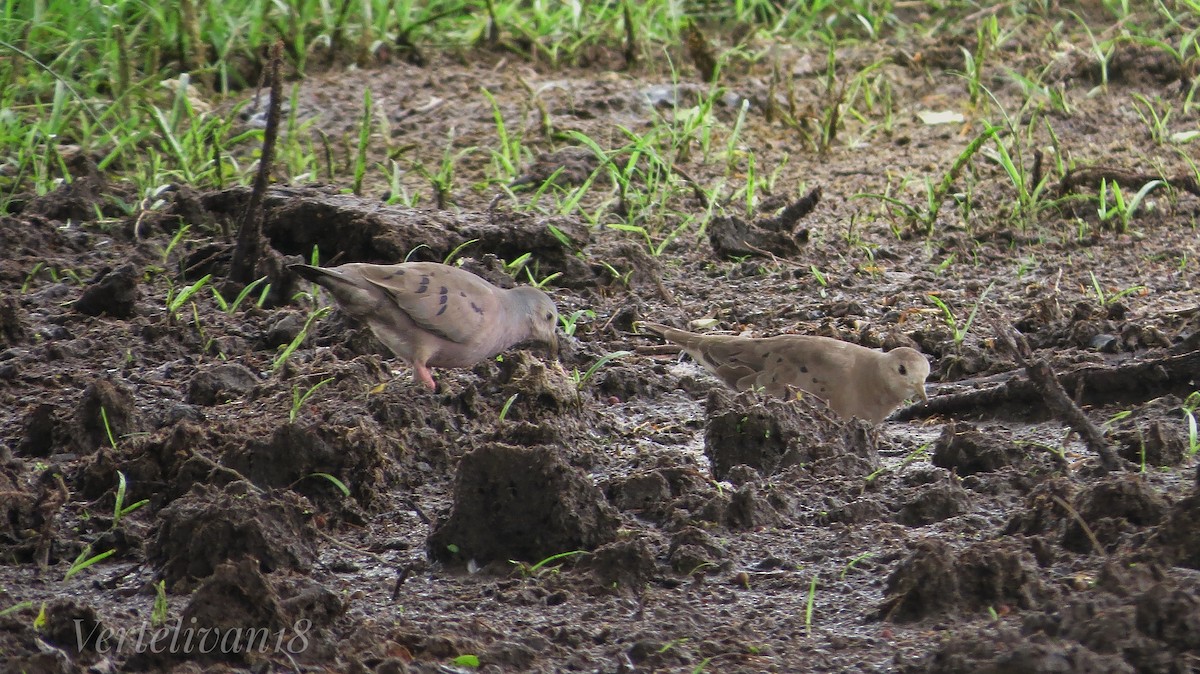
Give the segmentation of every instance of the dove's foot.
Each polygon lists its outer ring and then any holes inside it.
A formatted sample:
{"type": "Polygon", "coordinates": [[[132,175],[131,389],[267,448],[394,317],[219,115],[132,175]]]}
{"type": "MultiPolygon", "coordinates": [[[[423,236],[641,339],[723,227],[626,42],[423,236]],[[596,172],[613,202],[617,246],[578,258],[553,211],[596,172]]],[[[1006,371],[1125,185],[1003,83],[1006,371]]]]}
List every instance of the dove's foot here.
{"type": "Polygon", "coordinates": [[[427,366],[421,365],[414,365],[414,378],[422,383],[432,391],[437,391],[437,386],[433,378],[430,370],[427,366]]]}

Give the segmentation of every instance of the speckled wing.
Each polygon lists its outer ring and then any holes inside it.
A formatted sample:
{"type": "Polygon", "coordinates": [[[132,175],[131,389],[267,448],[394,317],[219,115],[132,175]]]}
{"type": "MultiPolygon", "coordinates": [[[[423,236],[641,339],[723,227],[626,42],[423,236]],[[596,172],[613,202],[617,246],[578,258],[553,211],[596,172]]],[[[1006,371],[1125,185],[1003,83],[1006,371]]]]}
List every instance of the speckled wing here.
{"type": "Polygon", "coordinates": [[[474,274],[434,263],[407,263],[402,265],[382,266],[365,266],[359,269],[363,279],[385,291],[395,302],[418,326],[447,340],[463,344],[479,338],[489,326],[489,321],[498,320],[497,300],[494,287],[474,274]]]}
{"type": "Polygon", "coordinates": [[[787,396],[789,387],[810,392],[828,399],[833,391],[845,386],[853,365],[854,354],[837,341],[805,336],[786,336],[758,339],[713,336],[709,337],[693,336],[686,341],[680,340],[698,361],[728,385],[738,390],[761,389],[773,396],[787,396]]]}

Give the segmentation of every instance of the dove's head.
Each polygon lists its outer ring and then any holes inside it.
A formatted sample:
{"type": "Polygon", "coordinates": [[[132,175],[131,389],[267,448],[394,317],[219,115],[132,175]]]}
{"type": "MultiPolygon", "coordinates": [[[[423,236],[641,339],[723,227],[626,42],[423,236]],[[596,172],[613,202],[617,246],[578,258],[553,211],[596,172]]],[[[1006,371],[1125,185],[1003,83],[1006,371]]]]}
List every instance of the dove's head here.
{"type": "Polygon", "coordinates": [[[908,347],[898,347],[886,353],[882,361],[885,370],[884,377],[885,386],[900,400],[916,397],[923,401],[927,400],[925,389],[925,381],[930,372],[929,362],[920,352],[908,347]]]}
{"type": "Polygon", "coordinates": [[[527,339],[545,344],[548,348],[552,357],[557,359],[559,347],[557,331],[558,321],[558,313],[555,305],[547,294],[531,286],[519,286],[511,291],[513,296],[521,310],[520,314],[527,323],[525,327],[528,335],[527,339]]]}

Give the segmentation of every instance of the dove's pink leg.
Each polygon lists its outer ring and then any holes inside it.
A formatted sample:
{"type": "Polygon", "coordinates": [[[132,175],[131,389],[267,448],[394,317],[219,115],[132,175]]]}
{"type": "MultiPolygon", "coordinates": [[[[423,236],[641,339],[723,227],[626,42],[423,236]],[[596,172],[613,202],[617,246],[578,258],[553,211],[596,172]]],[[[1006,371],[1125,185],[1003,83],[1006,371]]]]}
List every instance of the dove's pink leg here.
{"type": "Polygon", "coordinates": [[[426,366],[422,364],[414,364],[414,378],[418,380],[431,390],[436,391],[436,384],[433,379],[430,369],[426,366]]]}

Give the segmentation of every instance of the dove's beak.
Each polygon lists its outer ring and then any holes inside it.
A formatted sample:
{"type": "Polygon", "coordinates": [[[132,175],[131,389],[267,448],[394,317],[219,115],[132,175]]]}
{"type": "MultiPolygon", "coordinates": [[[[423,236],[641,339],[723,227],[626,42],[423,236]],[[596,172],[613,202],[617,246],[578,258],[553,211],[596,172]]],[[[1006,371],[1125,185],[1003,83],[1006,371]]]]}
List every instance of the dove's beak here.
{"type": "Polygon", "coordinates": [[[546,344],[547,351],[551,358],[555,360],[559,360],[560,344],[560,339],[556,333],[546,344]]]}
{"type": "Polygon", "coordinates": [[[916,385],[915,392],[918,397],[923,403],[928,401],[928,396],[926,392],[924,383],[916,385]]]}

